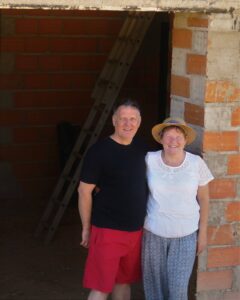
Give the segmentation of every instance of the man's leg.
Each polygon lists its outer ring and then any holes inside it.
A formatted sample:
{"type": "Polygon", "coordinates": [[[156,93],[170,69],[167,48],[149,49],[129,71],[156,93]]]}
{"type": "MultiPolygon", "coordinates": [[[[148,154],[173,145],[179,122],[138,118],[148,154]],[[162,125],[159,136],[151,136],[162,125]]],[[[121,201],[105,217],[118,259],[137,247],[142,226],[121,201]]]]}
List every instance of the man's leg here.
{"type": "Polygon", "coordinates": [[[95,290],[91,290],[91,291],[88,297],[88,300],[106,300],[108,296],[108,295],[109,294],[105,293],[95,290]]]}
{"type": "Polygon", "coordinates": [[[116,284],[113,290],[112,295],[112,300],[130,300],[131,296],[131,289],[129,284],[116,284]]]}

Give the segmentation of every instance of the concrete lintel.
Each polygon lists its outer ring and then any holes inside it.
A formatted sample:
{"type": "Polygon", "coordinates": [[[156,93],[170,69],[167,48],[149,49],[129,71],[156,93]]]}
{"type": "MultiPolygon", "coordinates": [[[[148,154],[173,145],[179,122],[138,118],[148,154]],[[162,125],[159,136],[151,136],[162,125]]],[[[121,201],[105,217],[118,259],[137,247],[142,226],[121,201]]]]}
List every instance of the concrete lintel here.
{"type": "Polygon", "coordinates": [[[213,1],[207,0],[113,0],[45,0],[0,0],[0,8],[19,8],[42,9],[69,9],[92,10],[118,10],[161,11],[178,11],[201,12],[232,12],[236,10],[240,9],[240,4],[238,0],[217,0],[213,1]]]}

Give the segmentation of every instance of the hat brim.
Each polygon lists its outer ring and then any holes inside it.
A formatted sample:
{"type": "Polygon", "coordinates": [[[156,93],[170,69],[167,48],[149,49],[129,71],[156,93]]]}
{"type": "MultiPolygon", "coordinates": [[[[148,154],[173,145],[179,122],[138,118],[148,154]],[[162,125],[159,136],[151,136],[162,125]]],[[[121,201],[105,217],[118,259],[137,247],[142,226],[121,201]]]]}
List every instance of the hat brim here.
{"type": "Polygon", "coordinates": [[[192,143],[195,139],[196,138],[196,134],[195,130],[194,130],[190,127],[186,125],[182,124],[168,124],[163,123],[155,125],[152,129],[152,135],[155,140],[159,143],[161,144],[161,139],[160,134],[161,132],[164,128],[172,126],[181,128],[185,133],[186,137],[186,144],[188,145],[192,143]]]}

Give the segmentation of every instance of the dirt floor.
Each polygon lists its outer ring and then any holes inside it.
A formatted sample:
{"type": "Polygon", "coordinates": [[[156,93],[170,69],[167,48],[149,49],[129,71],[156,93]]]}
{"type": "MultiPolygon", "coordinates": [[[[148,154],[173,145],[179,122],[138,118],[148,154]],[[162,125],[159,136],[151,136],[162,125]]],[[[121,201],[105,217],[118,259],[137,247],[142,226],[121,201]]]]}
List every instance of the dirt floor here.
{"type": "MultiPolygon", "coordinates": [[[[14,217],[1,218],[0,224],[1,228],[0,245],[0,300],[83,300],[87,298],[88,290],[82,288],[81,284],[86,250],[79,246],[80,238],[80,224],[77,216],[72,212],[68,213],[67,218],[63,219],[54,239],[49,245],[45,245],[43,241],[43,236],[36,239],[33,235],[36,225],[36,221],[24,221],[14,217]]],[[[143,300],[144,298],[141,284],[138,284],[133,287],[132,300],[143,300]]]]}
{"type": "MultiPolygon", "coordinates": [[[[40,215],[38,217],[33,213],[31,217],[22,217],[20,207],[11,206],[11,213],[14,209],[15,213],[10,214],[1,209],[0,214],[0,300],[87,300],[88,290],[82,288],[82,279],[83,271],[87,250],[80,246],[81,226],[77,208],[73,207],[69,207],[62,220],[53,240],[46,246],[44,240],[45,234],[37,238],[34,237],[34,232],[38,223],[40,215]]],[[[143,288],[141,283],[132,286],[132,300],[144,300],[143,288]]],[[[189,300],[194,300],[196,273],[196,271],[190,282],[189,295],[189,300]]]]}

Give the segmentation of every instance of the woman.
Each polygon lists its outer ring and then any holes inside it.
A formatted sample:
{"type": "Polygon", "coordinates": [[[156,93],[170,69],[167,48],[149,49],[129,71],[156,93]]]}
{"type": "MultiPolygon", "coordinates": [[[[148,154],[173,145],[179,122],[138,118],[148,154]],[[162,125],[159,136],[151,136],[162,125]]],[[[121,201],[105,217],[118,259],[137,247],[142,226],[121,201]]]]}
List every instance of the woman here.
{"type": "Polygon", "coordinates": [[[143,278],[145,295],[147,300],[184,300],[188,299],[187,293],[189,280],[192,270],[196,254],[201,253],[207,245],[207,231],[208,209],[209,196],[208,195],[208,183],[214,178],[203,160],[198,156],[185,151],[185,146],[193,142],[196,136],[195,131],[182,120],[177,118],[167,118],[163,123],[155,125],[152,130],[152,134],[154,139],[163,146],[163,150],[148,153],[146,157],[148,185],[149,185],[149,194],[147,214],[144,225],[143,250],[142,256],[143,270],[143,278]]]}

